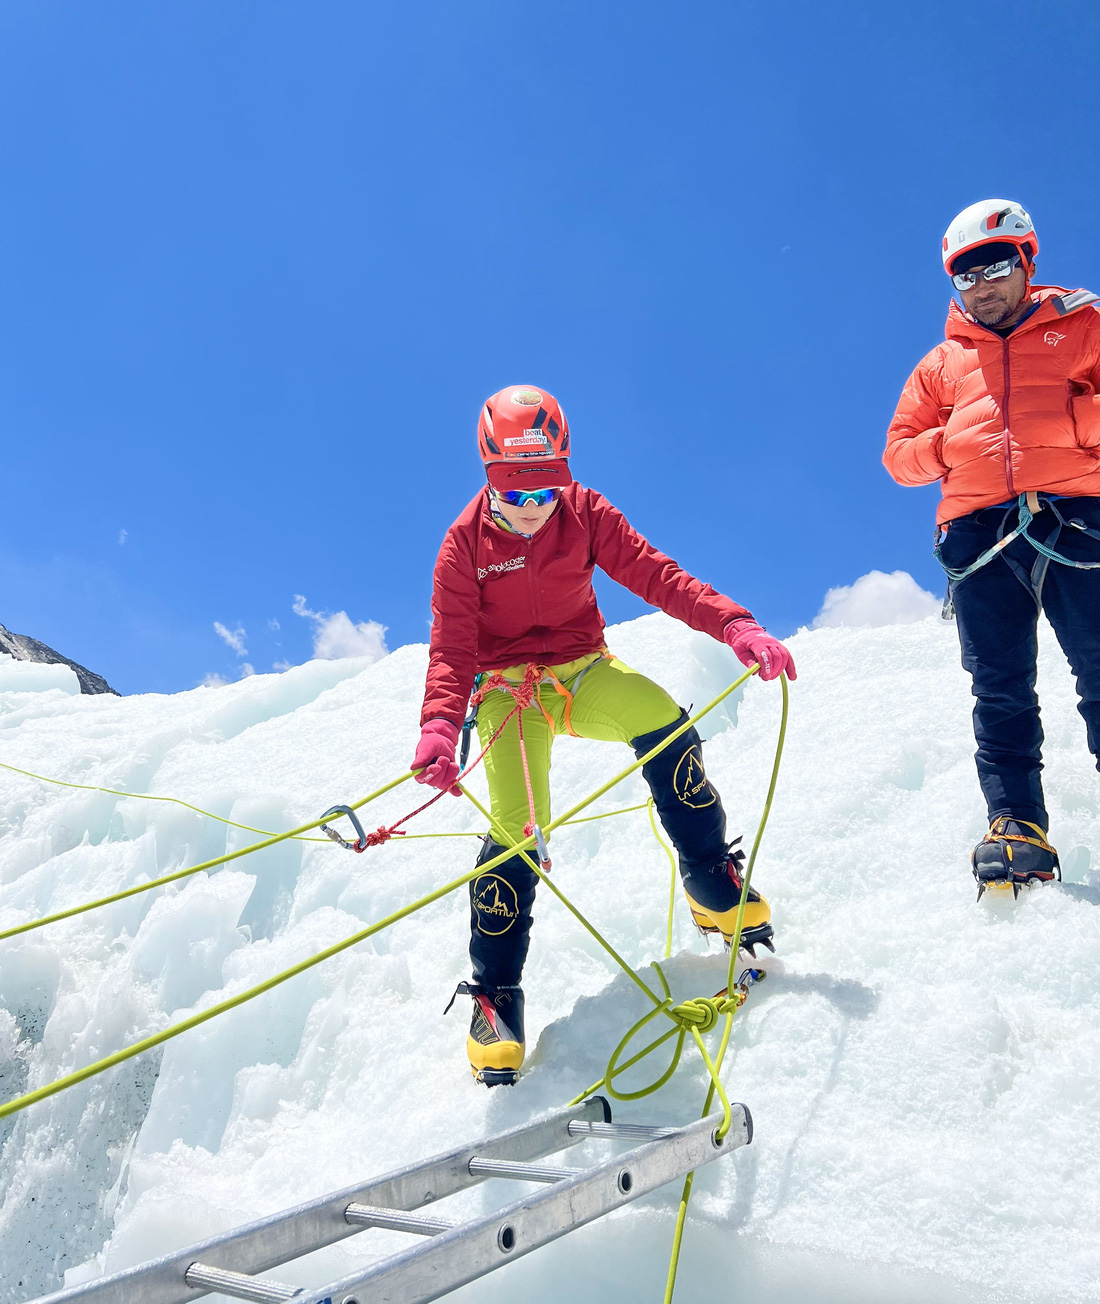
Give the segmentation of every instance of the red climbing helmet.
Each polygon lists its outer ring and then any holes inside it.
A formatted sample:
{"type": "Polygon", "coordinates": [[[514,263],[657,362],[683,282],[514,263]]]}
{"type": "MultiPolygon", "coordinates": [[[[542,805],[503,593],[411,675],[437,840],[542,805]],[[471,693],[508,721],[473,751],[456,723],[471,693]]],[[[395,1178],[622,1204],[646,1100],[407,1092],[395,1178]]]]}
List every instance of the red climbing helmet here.
{"type": "Polygon", "coordinates": [[[490,397],[483,406],[478,423],[478,445],[489,483],[495,489],[508,490],[562,487],[573,482],[568,465],[570,446],[568,422],[557,400],[544,390],[529,386],[509,386],[490,397]]]}

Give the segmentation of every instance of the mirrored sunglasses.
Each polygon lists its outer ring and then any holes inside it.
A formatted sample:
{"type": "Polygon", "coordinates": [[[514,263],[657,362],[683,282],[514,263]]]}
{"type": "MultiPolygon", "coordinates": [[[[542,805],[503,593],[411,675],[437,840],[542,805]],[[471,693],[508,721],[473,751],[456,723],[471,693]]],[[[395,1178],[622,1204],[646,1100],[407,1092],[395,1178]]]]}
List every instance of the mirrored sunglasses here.
{"type": "Polygon", "coordinates": [[[532,504],[541,508],[557,500],[561,492],[560,488],[546,488],[536,490],[496,491],[497,499],[509,506],[520,507],[532,504]]]}
{"type": "Polygon", "coordinates": [[[1020,265],[1021,259],[1019,255],[1015,255],[1007,259],[991,264],[983,269],[964,272],[952,275],[953,284],[960,291],[972,288],[982,279],[988,282],[1009,277],[1016,266],[1020,265]]]}

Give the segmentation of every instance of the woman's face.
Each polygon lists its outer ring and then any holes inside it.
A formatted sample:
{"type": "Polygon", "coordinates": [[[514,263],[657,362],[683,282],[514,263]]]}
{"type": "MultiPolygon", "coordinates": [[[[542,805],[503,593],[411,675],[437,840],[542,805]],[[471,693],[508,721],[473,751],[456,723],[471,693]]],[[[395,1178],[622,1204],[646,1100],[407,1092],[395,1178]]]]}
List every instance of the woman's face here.
{"type": "Polygon", "coordinates": [[[558,504],[557,498],[543,506],[538,506],[532,502],[528,502],[521,506],[512,506],[504,502],[499,496],[495,496],[495,505],[501,516],[516,530],[525,535],[533,535],[539,531],[554,512],[558,504]]]}

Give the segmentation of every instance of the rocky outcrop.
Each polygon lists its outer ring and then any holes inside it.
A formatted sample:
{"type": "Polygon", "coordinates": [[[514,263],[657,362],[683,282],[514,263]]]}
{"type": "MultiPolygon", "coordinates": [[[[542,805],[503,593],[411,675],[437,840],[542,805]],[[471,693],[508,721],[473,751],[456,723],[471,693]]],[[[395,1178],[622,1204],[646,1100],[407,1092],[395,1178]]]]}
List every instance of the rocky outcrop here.
{"type": "Polygon", "coordinates": [[[0,653],[5,653],[18,660],[52,664],[66,664],[76,673],[82,694],[107,694],[120,695],[109,685],[105,679],[66,657],[34,638],[13,633],[0,624],[0,653]]]}

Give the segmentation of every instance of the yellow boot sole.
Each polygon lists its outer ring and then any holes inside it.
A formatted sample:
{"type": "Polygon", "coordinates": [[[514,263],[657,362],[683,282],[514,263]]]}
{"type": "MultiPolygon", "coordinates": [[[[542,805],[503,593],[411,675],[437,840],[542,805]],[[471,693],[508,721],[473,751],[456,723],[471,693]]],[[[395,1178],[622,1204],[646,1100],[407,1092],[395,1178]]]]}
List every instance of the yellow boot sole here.
{"type": "MultiPolygon", "coordinates": [[[[755,945],[764,945],[768,950],[775,951],[772,943],[773,931],[770,922],[770,908],[765,898],[761,897],[758,901],[746,901],[739,946],[755,958],[755,945]]],[[[711,911],[701,906],[685,891],[694,922],[703,935],[720,934],[726,947],[731,947],[738,910],[736,906],[726,911],[711,911]]]]}

